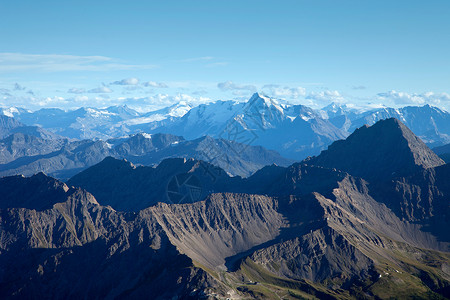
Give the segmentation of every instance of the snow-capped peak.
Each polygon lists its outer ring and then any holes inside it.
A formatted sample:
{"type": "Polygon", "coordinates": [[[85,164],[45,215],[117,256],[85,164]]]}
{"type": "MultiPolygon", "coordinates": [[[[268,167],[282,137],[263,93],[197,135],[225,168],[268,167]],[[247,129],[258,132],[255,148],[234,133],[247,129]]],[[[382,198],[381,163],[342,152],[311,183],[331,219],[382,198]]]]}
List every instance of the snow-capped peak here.
{"type": "Polygon", "coordinates": [[[282,114],[284,114],[284,110],[280,104],[276,100],[264,95],[260,93],[254,93],[247,103],[247,107],[256,106],[256,107],[273,109],[273,108],[280,112],[282,114]]]}
{"type": "Polygon", "coordinates": [[[21,114],[21,113],[26,112],[30,113],[31,111],[22,108],[12,107],[2,107],[4,108],[0,108],[0,114],[10,117],[14,117],[21,114]]]}
{"type": "Polygon", "coordinates": [[[16,114],[19,113],[18,109],[14,107],[10,107],[8,108],[2,108],[2,110],[1,110],[3,115],[10,117],[14,117],[15,112],[16,114]]]}

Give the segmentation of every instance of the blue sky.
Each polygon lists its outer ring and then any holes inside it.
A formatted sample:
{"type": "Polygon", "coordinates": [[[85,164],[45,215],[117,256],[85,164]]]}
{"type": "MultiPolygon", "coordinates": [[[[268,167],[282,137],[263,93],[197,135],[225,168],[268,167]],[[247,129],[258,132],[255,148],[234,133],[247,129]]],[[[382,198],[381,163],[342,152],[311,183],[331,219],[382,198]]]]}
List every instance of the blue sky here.
{"type": "Polygon", "coordinates": [[[0,1],[0,106],[18,105],[31,108],[50,107],[72,108],[82,106],[104,107],[109,105],[128,104],[142,110],[154,109],[183,100],[199,103],[220,99],[247,99],[254,91],[261,91],[270,96],[319,108],[333,101],[360,105],[382,105],[395,106],[431,104],[450,110],[450,1],[301,1],[195,1],[0,1]]]}

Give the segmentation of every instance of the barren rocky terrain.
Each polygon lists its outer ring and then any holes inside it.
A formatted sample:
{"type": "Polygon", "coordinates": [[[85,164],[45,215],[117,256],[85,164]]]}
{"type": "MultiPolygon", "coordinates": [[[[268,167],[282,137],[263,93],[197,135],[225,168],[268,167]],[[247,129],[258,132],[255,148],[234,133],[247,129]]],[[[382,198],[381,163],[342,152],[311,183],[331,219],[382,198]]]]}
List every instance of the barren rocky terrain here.
{"type": "Polygon", "coordinates": [[[448,166],[397,120],[390,119],[358,130],[346,140],[336,142],[319,156],[287,167],[266,166],[248,178],[232,177],[218,168],[194,159],[168,159],[153,167],[134,167],[130,162],[109,158],[78,174],[65,183],[40,173],[30,177],[16,176],[0,178],[0,294],[2,298],[113,298],[196,299],[203,298],[320,299],[441,298],[450,297],[450,250],[449,223],[450,175],[448,166]],[[174,203],[167,192],[177,190],[182,195],[200,189],[202,195],[174,203]],[[174,178],[195,178],[173,188],[174,178]],[[204,170],[214,170],[214,177],[204,170]]]}

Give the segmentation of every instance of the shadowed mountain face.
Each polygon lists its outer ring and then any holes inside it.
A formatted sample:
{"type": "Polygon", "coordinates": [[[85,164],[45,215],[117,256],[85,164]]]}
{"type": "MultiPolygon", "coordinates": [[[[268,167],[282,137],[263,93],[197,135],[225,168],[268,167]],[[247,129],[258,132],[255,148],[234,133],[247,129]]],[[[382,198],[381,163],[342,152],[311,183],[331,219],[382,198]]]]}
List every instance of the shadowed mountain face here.
{"type": "Polygon", "coordinates": [[[39,210],[45,210],[50,208],[55,204],[59,202],[63,202],[69,189],[67,185],[42,173],[39,173],[28,178],[22,176],[6,177],[0,178],[0,189],[2,192],[0,207],[5,208],[23,208],[39,210]],[[20,195],[17,191],[21,191],[20,195]]]}
{"type": "Polygon", "coordinates": [[[371,127],[364,126],[358,129],[345,140],[337,141],[330,145],[328,149],[322,152],[319,156],[309,159],[308,163],[329,168],[336,168],[350,173],[350,174],[368,179],[374,179],[379,180],[408,175],[423,169],[443,165],[445,162],[441,159],[404,125],[396,119],[388,119],[380,121],[371,127]]]}
{"type": "Polygon", "coordinates": [[[388,206],[400,219],[415,223],[424,225],[426,231],[430,231],[442,241],[450,242],[450,235],[448,231],[450,224],[450,165],[446,164],[435,168],[426,169],[409,176],[396,178],[386,182],[375,182],[371,184],[373,192],[374,198],[388,206]]]}
{"type": "MultiPolygon", "coordinates": [[[[273,165],[263,168],[248,178],[230,177],[224,171],[193,159],[166,159],[156,167],[136,167],[126,161],[109,158],[73,177],[67,185],[41,174],[28,178],[18,176],[3,178],[0,184],[0,194],[8,194],[0,207],[0,266],[0,296],[50,295],[54,298],[96,297],[103,298],[145,297],[166,299],[176,295],[182,298],[220,297],[265,298],[290,298],[313,297],[323,299],[346,298],[439,298],[450,294],[450,239],[447,231],[436,227],[449,228],[450,171],[414,136],[410,136],[398,121],[388,120],[358,131],[344,142],[367,141],[381,133],[378,143],[362,148],[390,159],[396,155],[389,152],[382,137],[386,137],[393,146],[391,151],[410,155],[387,171],[382,159],[370,162],[377,177],[363,172],[364,180],[351,172],[361,171],[351,159],[346,159],[346,171],[313,164],[315,158],[285,168],[273,165]],[[31,195],[22,198],[23,185],[30,185],[31,195]],[[192,194],[199,187],[205,193],[192,194]],[[190,197],[170,198],[172,194],[190,197]]],[[[357,151],[345,145],[350,154],[356,155],[357,151]]]]}
{"type": "Polygon", "coordinates": [[[433,151],[441,158],[447,163],[449,163],[450,161],[450,144],[447,144],[442,146],[434,148],[433,147],[433,151]]]}
{"type": "Polygon", "coordinates": [[[68,185],[81,187],[91,192],[96,198],[100,199],[102,205],[109,205],[119,211],[138,211],[159,202],[172,203],[187,203],[201,200],[209,193],[219,188],[225,190],[228,183],[233,180],[221,169],[207,163],[191,159],[187,160],[182,158],[164,160],[156,167],[136,167],[129,162],[108,157],[98,164],[76,175],[68,181],[68,185]],[[191,182],[182,183],[191,177],[191,182]]]}
{"type": "MultiPolygon", "coordinates": [[[[107,207],[100,206],[92,195],[82,190],[68,188],[63,184],[42,174],[31,178],[14,177],[8,178],[8,199],[1,198],[0,221],[1,234],[0,255],[1,272],[0,277],[0,293],[1,297],[24,298],[108,298],[125,297],[140,298],[145,297],[166,299],[178,295],[186,297],[200,288],[216,286],[215,280],[208,274],[192,265],[192,261],[176,249],[158,222],[155,213],[149,210],[138,214],[118,213],[107,207]],[[34,190],[33,207],[46,207],[45,211],[32,209],[23,199],[22,188],[25,184],[34,190]],[[48,197],[58,200],[49,202],[48,197]],[[63,186],[63,191],[54,185],[63,186]]],[[[0,189],[3,194],[6,185],[2,182],[0,189]]]]}

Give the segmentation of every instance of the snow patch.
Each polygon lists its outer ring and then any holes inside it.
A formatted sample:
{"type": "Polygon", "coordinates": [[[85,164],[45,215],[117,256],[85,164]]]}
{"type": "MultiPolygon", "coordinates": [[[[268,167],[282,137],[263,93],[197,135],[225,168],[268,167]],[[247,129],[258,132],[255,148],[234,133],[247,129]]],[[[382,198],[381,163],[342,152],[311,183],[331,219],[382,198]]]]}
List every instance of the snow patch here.
{"type": "Polygon", "coordinates": [[[152,138],[152,134],[145,133],[141,133],[141,135],[148,139],[151,139],[152,138]]]}

